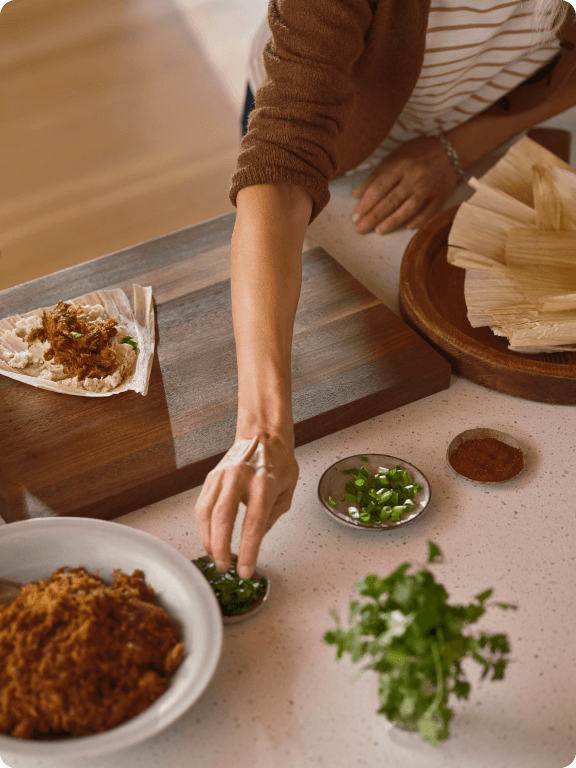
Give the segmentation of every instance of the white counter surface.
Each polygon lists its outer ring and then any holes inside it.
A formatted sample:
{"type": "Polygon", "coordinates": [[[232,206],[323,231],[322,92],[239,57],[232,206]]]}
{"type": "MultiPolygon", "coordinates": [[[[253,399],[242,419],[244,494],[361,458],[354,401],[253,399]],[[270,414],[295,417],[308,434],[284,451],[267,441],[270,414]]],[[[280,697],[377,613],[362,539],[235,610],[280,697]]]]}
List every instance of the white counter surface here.
{"type": "MultiPolygon", "coordinates": [[[[69,763],[80,768],[354,768],[566,768],[576,756],[576,408],[541,404],[502,395],[454,376],[449,389],[296,449],[301,474],[291,509],[264,539],[259,564],[272,580],[271,602],[260,614],[242,624],[226,628],[221,663],[211,683],[197,704],[165,732],[121,753],[69,763]],[[322,642],[323,633],[335,626],[330,612],[335,607],[345,623],[356,580],[369,572],[384,576],[405,560],[426,561],[428,539],[439,544],[446,562],[429,566],[448,591],[451,603],[470,602],[477,593],[493,586],[495,600],[518,603],[518,611],[503,611],[493,606],[473,629],[507,633],[513,650],[504,681],[481,681],[477,664],[464,665],[473,689],[468,700],[449,700],[454,710],[450,739],[436,749],[414,736],[390,731],[377,709],[376,676],[368,671],[353,681],[356,669],[347,656],[336,662],[335,648],[322,642]],[[317,503],[316,490],[321,473],[337,459],[364,452],[391,454],[408,460],[422,470],[432,484],[432,508],[416,523],[390,533],[347,529],[329,518],[317,503]],[[444,458],[449,441],[460,431],[477,426],[493,427],[515,436],[529,451],[527,469],[517,480],[488,489],[454,478],[444,458]]],[[[413,233],[404,231],[386,236],[354,234],[349,221],[354,202],[349,193],[361,177],[333,182],[331,203],[309,230],[309,242],[323,247],[397,312],[398,274],[403,250],[413,233]]],[[[201,489],[197,488],[117,519],[169,542],[190,559],[203,554],[194,520],[194,505],[201,489]]],[[[65,763],[11,758],[10,768],[61,768],[65,763]]],[[[576,146],[576,108],[546,124],[572,129],[576,146]]],[[[238,529],[232,541],[237,552],[238,529]]]]}

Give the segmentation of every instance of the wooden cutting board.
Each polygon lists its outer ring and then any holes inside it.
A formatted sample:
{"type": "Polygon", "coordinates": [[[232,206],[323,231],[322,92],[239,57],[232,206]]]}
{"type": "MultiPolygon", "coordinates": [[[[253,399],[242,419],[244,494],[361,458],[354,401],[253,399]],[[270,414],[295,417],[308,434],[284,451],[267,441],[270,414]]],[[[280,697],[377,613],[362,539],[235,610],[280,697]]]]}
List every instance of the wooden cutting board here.
{"type": "MultiPolygon", "coordinates": [[[[147,396],[128,392],[105,398],[79,397],[44,391],[0,375],[0,432],[1,438],[0,513],[6,522],[44,516],[71,515],[111,519],[201,484],[234,440],[237,404],[237,380],[230,293],[230,241],[236,213],[232,213],[142,244],[0,292],[0,316],[7,317],[103,288],[120,287],[132,298],[132,283],[152,286],[156,312],[156,352],[147,396]]],[[[303,444],[449,387],[451,365],[325,252],[318,248],[303,254],[303,286],[295,323],[293,349],[293,405],[296,445],[303,444]]],[[[382,446],[372,445],[365,450],[383,450],[382,446]]]]}

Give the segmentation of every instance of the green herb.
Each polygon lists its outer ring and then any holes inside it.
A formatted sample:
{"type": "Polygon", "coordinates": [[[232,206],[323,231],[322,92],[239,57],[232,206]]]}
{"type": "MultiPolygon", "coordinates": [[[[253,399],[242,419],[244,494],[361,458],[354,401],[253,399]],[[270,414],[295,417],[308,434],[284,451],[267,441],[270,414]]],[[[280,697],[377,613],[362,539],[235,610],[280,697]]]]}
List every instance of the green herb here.
{"type": "Polygon", "coordinates": [[[264,576],[258,583],[252,579],[240,579],[237,573],[235,561],[225,574],[220,574],[215,565],[202,559],[192,561],[201,571],[207,579],[217,598],[224,616],[231,616],[245,613],[266,591],[267,582],[264,576]]]}
{"type": "Polygon", "coordinates": [[[85,335],[80,333],[79,333],[72,331],[70,332],[73,337],[77,339],[81,338],[85,335]]]}
{"type": "Polygon", "coordinates": [[[135,350],[137,349],[138,345],[137,343],[132,336],[126,336],[122,341],[122,343],[125,343],[130,345],[135,350]]]}
{"type": "MultiPolygon", "coordinates": [[[[347,514],[361,525],[380,525],[389,519],[397,523],[404,513],[412,510],[416,505],[413,498],[423,487],[415,483],[407,472],[401,469],[401,465],[397,464],[393,470],[381,467],[373,476],[364,465],[360,469],[350,468],[341,471],[354,477],[344,485],[347,493],[342,495],[342,501],[354,505],[347,508],[347,514]]],[[[328,502],[333,506],[337,506],[333,501],[331,496],[328,502]]],[[[363,461],[367,457],[358,457],[363,461]]]]}
{"type": "MultiPolygon", "coordinates": [[[[483,667],[482,679],[492,672],[491,680],[502,680],[510,647],[507,635],[481,633],[477,636],[463,634],[462,630],[479,619],[485,612],[485,603],[494,590],[488,589],[475,597],[477,603],[451,606],[447,604],[448,593],[427,568],[408,575],[411,563],[405,562],[384,579],[369,574],[357,582],[356,589],[368,602],[352,601],[349,611],[349,630],[340,628],[337,612],[333,612],[338,628],[323,635],[325,642],[336,646],[338,660],[345,653],[349,653],[354,663],[368,656],[369,662],[364,668],[375,670],[379,676],[380,713],[396,725],[420,732],[424,740],[435,746],[450,736],[448,724],[454,712],[448,706],[449,695],[467,699],[471,688],[461,667],[462,660],[469,656],[483,667]]],[[[442,556],[440,549],[430,541],[428,563],[442,556]]],[[[501,608],[517,608],[512,604],[496,603],[501,608]]]]}
{"type": "Polygon", "coordinates": [[[336,507],[338,503],[332,496],[329,496],[328,502],[331,506],[336,507]]]}

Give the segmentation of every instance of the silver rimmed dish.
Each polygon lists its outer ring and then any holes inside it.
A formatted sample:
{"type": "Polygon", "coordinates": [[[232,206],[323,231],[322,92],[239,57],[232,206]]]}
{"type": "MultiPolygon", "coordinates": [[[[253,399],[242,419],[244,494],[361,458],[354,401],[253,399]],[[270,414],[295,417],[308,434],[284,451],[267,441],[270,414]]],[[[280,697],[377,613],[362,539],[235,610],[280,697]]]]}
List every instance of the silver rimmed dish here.
{"type": "Polygon", "coordinates": [[[343,525],[357,529],[385,531],[403,526],[415,521],[424,513],[429,506],[431,498],[431,489],[429,481],[419,469],[406,460],[388,455],[380,454],[361,454],[368,461],[364,461],[358,454],[337,461],[324,472],[318,484],[318,498],[322,507],[329,516],[343,525]],[[414,497],[415,505],[413,509],[404,513],[398,522],[388,520],[378,524],[366,524],[352,518],[348,512],[349,503],[342,501],[342,496],[346,491],[345,486],[351,477],[342,470],[353,468],[359,470],[363,465],[372,474],[376,474],[381,468],[392,469],[397,465],[407,472],[415,483],[423,487],[414,497]],[[328,501],[330,496],[337,501],[337,506],[331,506],[328,501]]]}
{"type": "Polygon", "coordinates": [[[465,480],[469,482],[481,485],[500,485],[509,481],[517,477],[524,471],[527,461],[527,451],[515,438],[508,434],[494,429],[477,427],[461,432],[452,439],[448,446],[446,454],[446,461],[451,472],[457,477],[465,480]],[[469,477],[457,471],[451,464],[451,459],[458,449],[470,440],[481,440],[488,438],[492,438],[521,452],[522,456],[522,466],[516,473],[502,480],[480,480],[469,477]]]}

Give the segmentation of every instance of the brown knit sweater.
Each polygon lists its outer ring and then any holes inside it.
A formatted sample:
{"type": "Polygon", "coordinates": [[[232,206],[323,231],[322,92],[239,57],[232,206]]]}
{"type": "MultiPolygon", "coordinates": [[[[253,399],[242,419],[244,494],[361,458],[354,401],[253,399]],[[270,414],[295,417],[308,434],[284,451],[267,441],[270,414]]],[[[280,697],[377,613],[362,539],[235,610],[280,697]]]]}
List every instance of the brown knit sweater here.
{"type": "MultiPolygon", "coordinates": [[[[430,0],[269,0],[268,19],[272,36],[263,53],[267,79],[258,90],[230,191],[230,201],[235,205],[238,191],[245,186],[264,183],[288,183],[303,187],[314,199],[311,222],[329,201],[328,181],[356,167],[378,147],[396,122],[418,79],[424,55],[430,0]]],[[[508,96],[508,111],[521,111],[533,107],[564,83],[576,68],[576,28],[573,11],[559,36],[567,42],[549,78],[521,86],[508,96]]]]}

